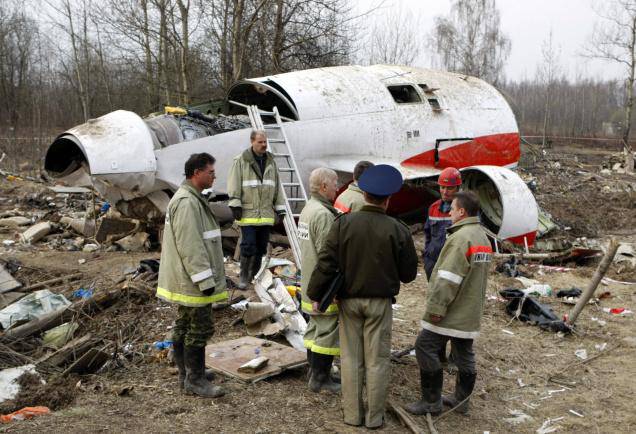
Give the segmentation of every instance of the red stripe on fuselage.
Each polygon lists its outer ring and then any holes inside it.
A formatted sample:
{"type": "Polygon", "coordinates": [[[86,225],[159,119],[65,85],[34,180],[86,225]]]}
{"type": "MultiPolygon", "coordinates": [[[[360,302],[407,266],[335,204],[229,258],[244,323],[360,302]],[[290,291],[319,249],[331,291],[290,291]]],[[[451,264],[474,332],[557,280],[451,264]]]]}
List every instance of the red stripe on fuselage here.
{"type": "MultiPolygon", "coordinates": [[[[504,133],[478,137],[470,141],[453,146],[449,148],[439,150],[439,162],[435,166],[435,153],[434,149],[416,155],[405,160],[401,164],[404,166],[415,166],[438,167],[440,168],[451,167],[461,168],[476,165],[487,165],[506,166],[518,162],[520,155],[520,139],[518,133],[504,133]]],[[[444,142],[439,146],[445,146],[444,142]]]]}

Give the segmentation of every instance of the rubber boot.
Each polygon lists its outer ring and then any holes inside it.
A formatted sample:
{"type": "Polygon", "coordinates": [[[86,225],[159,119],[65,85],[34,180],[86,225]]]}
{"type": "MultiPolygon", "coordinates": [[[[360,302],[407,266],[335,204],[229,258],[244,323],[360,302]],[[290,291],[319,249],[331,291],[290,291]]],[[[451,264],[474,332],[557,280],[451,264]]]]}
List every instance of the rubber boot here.
{"type": "Polygon", "coordinates": [[[248,284],[252,282],[254,278],[260,269],[262,261],[262,256],[256,255],[252,257],[249,265],[248,284]]]}
{"type": "Polygon", "coordinates": [[[308,369],[308,377],[311,378],[311,374],[313,366],[312,364],[313,362],[313,354],[311,350],[309,349],[307,349],[307,359],[309,368],[308,369]]]}
{"type": "MultiPolygon", "coordinates": [[[[469,396],[473,391],[476,379],[476,373],[459,372],[456,377],[455,393],[452,395],[444,395],[442,398],[443,404],[453,408],[469,396]]],[[[469,410],[469,399],[468,399],[460,405],[456,410],[458,413],[467,414],[469,410]]]]}
{"type": "Polygon", "coordinates": [[[443,383],[443,371],[440,369],[436,371],[427,371],[421,370],[420,372],[422,400],[407,404],[404,408],[410,413],[416,415],[424,415],[428,413],[434,416],[441,414],[443,408],[442,403],[441,395],[443,383]]]}
{"type": "Polygon", "coordinates": [[[221,387],[211,384],[205,377],[205,347],[193,347],[185,346],[184,349],[186,373],[186,377],[184,383],[184,390],[186,394],[192,394],[200,396],[213,398],[222,396],[226,393],[221,387]]]}
{"type": "MultiPolygon", "coordinates": [[[[173,342],[173,359],[178,369],[178,380],[179,388],[182,392],[184,388],[184,383],[186,375],[186,371],[184,357],[184,342],[173,342]]],[[[205,369],[205,377],[208,381],[212,381],[215,379],[215,375],[213,371],[205,369]]]]}
{"type": "Polygon", "coordinates": [[[251,280],[249,277],[250,268],[250,264],[253,257],[249,257],[241,256],[240,259],[240,269],[239,282],[237,286],[239,290],[245,290],[249,284],[251,280]]]}
{"type": "Polygon", "coordinates": [[[333,360],[333,356],[320,354],[313,352],[312,359],[313,363],[309,383],[309,389],[313,392],[317,393],[323,390],[333,393],[339,393],[341,389],[341,385],[332,381],[330,374],[333,360]]]}

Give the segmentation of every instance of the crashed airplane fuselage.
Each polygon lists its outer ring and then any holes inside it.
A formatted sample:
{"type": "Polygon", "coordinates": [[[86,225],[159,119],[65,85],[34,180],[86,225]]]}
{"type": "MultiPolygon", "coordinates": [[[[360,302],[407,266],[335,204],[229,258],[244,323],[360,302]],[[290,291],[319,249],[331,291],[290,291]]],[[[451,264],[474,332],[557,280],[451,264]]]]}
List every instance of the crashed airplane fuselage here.
{"type": "Polygon", "coordinates": [[[148,196],[160,209],[165,202],[165,191],[175,191],[183,180],[183,163],[191,153],[207,151],[217,158],[215,192],[225,192],[227,175],[233,158],[249,145],[249,122],[233,116],[247,113],[244,106],[255,105],[264,110],[277,109],[285,120],[284,128],[305,186],[310,172],[320,166],[330,167],[339,173],[343,181],[348,180],[355,164],[361,160],[389,164],[400,170],[406,181],[404,189],[392,202],[393,210],[400,215],[423,207],[432,200],[430,183],[443,168],[450,166],[461,168],[466,177],[466,184],[479,193],[486,217],[492,230],[502,238],[532,243],[537,229],[537,206],[532,194],[517,174],[508,169],[515,167],[520,157],[518,126],[509,105],[494,87],[477,78],[451,73],[411,67],[377,65],[373,66],[345,66],[314,69],[243,80],[233,85],[228,92],[224,113],[214,116],[218,122],[216,126],[177,116],[165,115],[144,119],[131,112],[117,111],[89,121],[62,134],[49,146],[44,167],[50,175],[77,183],[88,178],[102,195],[115,203],[148,196]]]}

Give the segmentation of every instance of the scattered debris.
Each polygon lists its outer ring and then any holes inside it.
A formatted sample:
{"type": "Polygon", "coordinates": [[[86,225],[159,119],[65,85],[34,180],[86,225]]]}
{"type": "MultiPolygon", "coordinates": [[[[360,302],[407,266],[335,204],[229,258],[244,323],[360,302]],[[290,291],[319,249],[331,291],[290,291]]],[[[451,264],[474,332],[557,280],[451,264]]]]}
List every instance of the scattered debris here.
{"type": "Polygon", "coordinates": [[[547,420],[543,422],[542,426],[536,430],[536,434],[546,434],[554,432],[559,428],[559,425],[551,426],[554,422],[557,422],[564,419],[564,417],[559,417],[557,418],[551,419],[547,419],[547,420]]]}
{"type": "Polygon", "coordinates": [[[50,413],[50,408],[43,406],[38,406],[34,407],[26,407],[12,413],[4,415],[0,415],[0,421],[3,423],[8,423],[14,421],[24,420],[32,418],[50,413]]]}
{"type": "Polygon", "coordinates": [[[62,294],[54,294],[48,290],[39,290],[22,298],[16,302],[6,307],[0,311],[0,324],[6,330],[14,326],[37,319],[41,318],[51,313],[65,310],[71,303],[62,294]]]}
{"type": "Polygon", "coordinates": [[[262,356],[253,359],[240,366],[237,371],[241,373],[248,373],[252,374],[257,372],[264,368],[269,362],[269,358],[262,356]]]}
{"type": "Polygon", "coordinates": [[[19,236],[22,243],[28,244],[32,244],[38,241],[43,238],[47,235],[52,231],[52,227],[51,223],[47,222],[42,222],[34,225],[29,228],[19,236]]]}
{"type": "Polygon", "coordinates": [[[580,359],[585,360],[588,358],[587,350],[585,349],[579,349],[575,351],[575,355],[580,359]]]}
{"type": "Polygon", "coordinates": [[[506,422],[514,426],[535,420],[529,415],[520,410],[509,410],[509,413],[512,417],[502,419],[506,422]]]}
{"type": "Polygon", "coordinates": [[[22,284],[15,279],[5,268],[4,265],[0,264],[0,294],[15,290],[21,288],[22,284]]]}
{"type": "Polygon", "coordinates": [[[139,232],[134,234],[127,236],[115,242],[115,244],[122,248],[123,250],[133,252],[142,252],[147,251],[150,246],[149,238],[149,234],[145,232],[139,232]]]}
{"type": "Polygon", "coordinates": [[[75,322],[68,322],[53,328],[44,333],[43,338],[43,344],[48,347],[58,349],[64,346],[73,336],[79,327],[79,325],[75,322]]]}
{"type": "Polygon", "coordinates": [[[606,313],[614,315],[619,315],[621,316],[630,315],[634,313],[630,310],[622,307],[620,308],[608,308],[606,307],[602,310],[606,313]]]}
{"type": "Polygon", "coordinates": [[[17,380],[24,374],[28,372],[36,375],[35,365],[31,364],[5,369],[0,372],[0,404],[7,400],[11,400],[16,397],[20,390],[20,386],[17,380]]]}
{"type": "Polygon", "coordinates": [[[506,312],[513,317],[525,322],[530,322],[537,325],[543,329],[548,329],[557,332],[563,332],[567,333],[571,331],[569,327],[555,315],[551,309],[545,305],[541,304],[532,297],[525,294],[520,289],[506,289],[500,291],[500,295],[509,301],[506,307],[506,312]]]}

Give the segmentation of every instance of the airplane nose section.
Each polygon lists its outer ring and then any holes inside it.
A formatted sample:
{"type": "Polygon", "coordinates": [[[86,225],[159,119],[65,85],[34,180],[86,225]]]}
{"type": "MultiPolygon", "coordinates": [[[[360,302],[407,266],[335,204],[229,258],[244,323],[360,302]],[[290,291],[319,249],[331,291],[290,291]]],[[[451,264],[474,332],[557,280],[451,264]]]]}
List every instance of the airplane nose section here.
{"type": "Polygon", "coordinates": [[[481,219],[483,224],[500,238],[519,244],[533,245],[538,227],[538,206],[532,193],[525,183],[518,174],[504,167],[492,166],[472,166],[462,170],[463,185],[462,189],[475,192],[479,197],[481,208],[481,219]]]}

